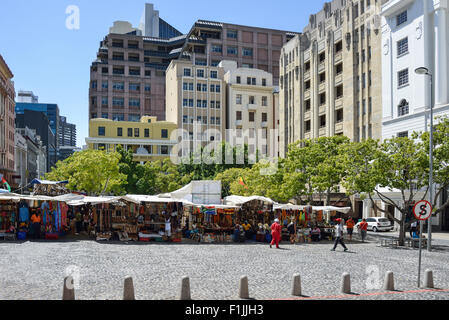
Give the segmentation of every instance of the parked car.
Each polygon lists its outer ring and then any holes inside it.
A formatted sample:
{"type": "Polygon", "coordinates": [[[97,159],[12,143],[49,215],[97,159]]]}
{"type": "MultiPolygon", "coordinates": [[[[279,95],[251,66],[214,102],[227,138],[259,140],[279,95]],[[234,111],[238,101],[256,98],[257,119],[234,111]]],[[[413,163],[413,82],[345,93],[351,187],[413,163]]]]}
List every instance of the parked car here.
{"type": "MultiPolygon", "coordinates": [[[[394,228],[393,224],[389,220],[385,218],[375,217],[370,217],[372,218],[367,218],[366,221],[368,224],[367,230],[377,232],[380,231],[392,231],[394,228]]],[[[359,225],[361,225],[359,221],[356,225],[356,230],[359,225]]]]}

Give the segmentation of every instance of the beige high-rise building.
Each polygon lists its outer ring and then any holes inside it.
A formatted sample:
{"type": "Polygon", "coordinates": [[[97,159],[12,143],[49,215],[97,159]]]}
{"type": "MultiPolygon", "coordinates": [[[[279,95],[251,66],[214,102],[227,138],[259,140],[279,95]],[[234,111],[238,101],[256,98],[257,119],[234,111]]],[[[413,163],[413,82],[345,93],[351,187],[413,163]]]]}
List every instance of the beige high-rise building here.
{"type": "MultiPolygon", "coordinates": [[[[212,142],[220,143],[224,137],[225,131],[225,94],[224,69],[219,67],[193,65],[190,61],[180,60],[173,60],[167,69],[166,74],[166,121],[178,123],[178,129],[184,130],[182,135],[183,143],[190,142],[190,149],[196,143],[203,146],[212,142]]],[[[183,155],[186,155],[187,149],[183,147],[183,155]]]]}
{"type": "Polygon", "coordinates": [[[277,134],[273,130],[275,127],[273,78],[272,74],[263,70],[248,68],[237,68],[237,61],[223,60],[219,65],[225,72],[224,79],[227,85],[226,96],[226,129],[231,130],[227,132],[226,138],[227,142],[235,143],[237,139],[248,139],[247,141],[250,154],[255,154],[257,149],[263,156],[277,156],[277,150],[271,149],[276,146],[277,134]]]}
{"type": "Polygon", "coordinates": [[[279,96],[280,156],[285,156],[289,145],[299,140],[325,136],[344,135],[355,141],[371,138],[380,139],[382,122],[382,84],[380,13],[385,0],[359,0],[355,1],[345,0],[334,0],[326,4],[320,12],[311,15],[309,23],[304,29],[302,34],[296,36],[283,47],[280,62],[280,92],[279,96]]]}

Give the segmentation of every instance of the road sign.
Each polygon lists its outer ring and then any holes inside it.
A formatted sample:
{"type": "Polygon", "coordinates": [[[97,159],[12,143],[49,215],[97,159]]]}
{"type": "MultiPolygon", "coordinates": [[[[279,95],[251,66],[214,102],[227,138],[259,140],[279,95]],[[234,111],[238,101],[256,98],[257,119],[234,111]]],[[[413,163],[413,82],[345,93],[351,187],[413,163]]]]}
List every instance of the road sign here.
{"type": "Polygon", "coordinates": [[[419,202],[414,206],[413,213],[417,220],[423,221],[427,220],[431,217],[432,213],[432,206],[428,201],[424,200],[419,202]]]}

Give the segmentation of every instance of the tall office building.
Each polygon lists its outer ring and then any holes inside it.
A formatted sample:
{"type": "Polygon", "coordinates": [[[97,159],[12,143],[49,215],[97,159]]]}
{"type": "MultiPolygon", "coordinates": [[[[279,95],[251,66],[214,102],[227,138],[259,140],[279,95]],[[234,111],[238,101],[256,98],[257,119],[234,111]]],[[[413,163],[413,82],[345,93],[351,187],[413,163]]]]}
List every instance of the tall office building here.
{"type": "Polygon", "coordinates": [[[239,67],[259,68],[273,74],[275,84],[277,84],[279,76],[278,62],[282,46],[296,34],[291,32],[199,20],[194,25],[188,34],[184,35],[162,19],[152,4],[146,4],[144,13],[138,27],[133,27],[129,22],[116,21],[100,45],[96,60],[92,63],[90,71],[89,106],[89,119],[104,118],[122,121],[138,121],[144,115],[156,116],[160,120],[165,120],[165,72],[171,61],[177,59],[187,60],[194,64],[204,66],[217,66],[221,60],[236,60],[239,67]]]}
{"type": "Polygon", "coordinates": [[[167,88],[167,121],[176,123],[179,129],[183,130],[183,134],[182,154],[179,156],[187,156],[193,149],[195,145],[204,145],[212,143],[221,143],[225,133],[225,94],[224,69],[220,67],[204,66],[197,66],[188,61],[178,60],[173,60],[167,70],[166,84],[167,88]]]}
{"type": "Polygon", "coordinates": [[[14,110],[15,90],[13,81],[11,80],[14,76],[2,56],[0,54],[0,173],[5,179],[11,183],[15,168],[15,126],[14,122],[15,114],[14,110]]]}
{"type": "Polygon", "coordinates": [[[262,28],[245,26],[219,22],[198,20],[191,29],[187,36],[187,40],[182,49],[182,58],[189,56],[192,62],[197,65],[204,65],[217,66],[221,60],[231,60],[236,61],[238,67],[260,69],[273,74],[273,82],[276,87],[279,81],[279,60],[282,47],[286,43],[297,34],[293,32],[262,28]]]}
{"type": "Polygon", "coordinates": [[[59,146],[62,147],[62,146],[69,147],[76,147],[76,126],[75,124],[71,124],[67,122],[67,118],[61,115],[60,120],[58,137],[59,141],[59,146]]]}
{"type": "Polygon", "coordinates": [[[304,139],[326,136],[345,135],[355,142],[368,138],[381,139],[382,107],[382,87],[380,11],[386,0],[360,0],[356,1],[334,0],[325,4],[321,11],[310,16],[309,24],[305,27],[302,34],[296,36],[283,47],[280,62],[280,94],[279,98],[280,142],[280,155],[285,156],[289,144],[304,139]]]}
{"type": "Polygon", "coordinates": [[[153,4],[146,4],[144,13],[139,27],[135,28],[128,22],[116,21],[106,37],[100,43],[100,48],[97,55],[97,59],[92,63],[90,71],[91,76],[89,92],[89,119],[100,118],[110,119],[118,121],[129,121],[139,122],[142,116],[149,115],[154,116],[161,120],[165,120],[165,71],[172,59],[178,58],[180,53],[179,49],[184,45],[185,37],[180,32],[160,18],[158,11],[154,11],[153,4]]]}
{"type": "MultiPolygon", "coordinates": [[[[54,165],[56,164],[57,160],[57,136],[53,132],[53,130],[50,126],[50,122],[45,112],[41,111],[36,111],[25,109],[17,114],[15,121],[16,128],[29,128],[35,131],[42,141],[42,144],[45,148],[47,161],[46,162],[46,172],[49,172],[54,165]]],[[[37,171],[42,172],[41,168],[37,171]]]]}

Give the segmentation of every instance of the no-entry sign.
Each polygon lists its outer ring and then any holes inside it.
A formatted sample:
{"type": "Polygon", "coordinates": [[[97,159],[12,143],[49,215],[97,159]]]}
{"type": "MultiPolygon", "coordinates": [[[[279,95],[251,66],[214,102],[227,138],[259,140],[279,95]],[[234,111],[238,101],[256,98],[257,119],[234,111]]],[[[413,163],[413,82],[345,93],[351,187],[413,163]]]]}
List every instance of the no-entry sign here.
{"type": "Polygon", "coordinates": [[[432,206],[428,201],[425,200],[418,202],[414,207],[413,211],[416,218],[417,219],[423,221],[427,220],[431,217],[432,213],[432,206]]]}

